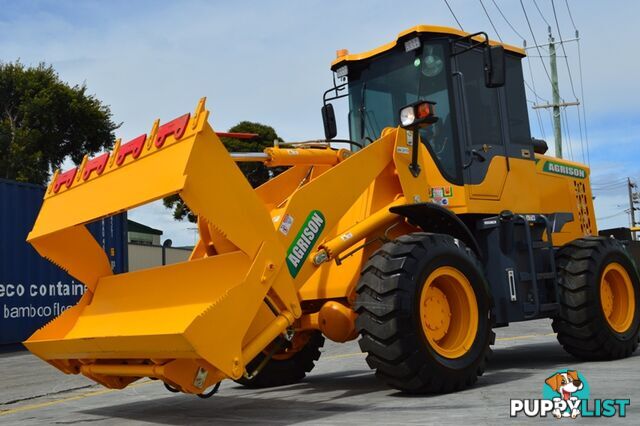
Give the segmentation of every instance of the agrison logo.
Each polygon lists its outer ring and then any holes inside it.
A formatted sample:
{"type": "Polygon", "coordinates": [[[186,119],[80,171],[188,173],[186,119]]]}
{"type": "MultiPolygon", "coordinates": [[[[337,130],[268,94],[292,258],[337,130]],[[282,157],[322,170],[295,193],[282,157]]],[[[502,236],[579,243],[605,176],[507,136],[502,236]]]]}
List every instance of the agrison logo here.
{"type": "Polygon", "coordinates": [[[321,211],[313,210],[309,215],[303,224],[300,230],[293,240],[293,241],[287,252],[287,265],[292,278],[296,277],[314,245],[325,226],[325,219],[321,211]]]}
{"type": "Polygon", "coordinates": [[[549,414],[556,418],[568,418],[575,419],[579,416],[586,417],[601,417],[608,418],[616,416],[625,417],[627,408],[630,404],[630,399],[589,399],[590,388],[584,376],[575,370],[560,370],[546,379],[542,389],[542,399],[510,399],[510,417],[516,417],[522,413],[527,417],[547,417],[549,414]]]}
{"type": "Polygon", "coordinates": [[[572,166],[552,161],[546,161],[543,166],[543,171],[565,176],[582,179],[586,178],[587,174],[585,170],[579,167],[572,166]]]}

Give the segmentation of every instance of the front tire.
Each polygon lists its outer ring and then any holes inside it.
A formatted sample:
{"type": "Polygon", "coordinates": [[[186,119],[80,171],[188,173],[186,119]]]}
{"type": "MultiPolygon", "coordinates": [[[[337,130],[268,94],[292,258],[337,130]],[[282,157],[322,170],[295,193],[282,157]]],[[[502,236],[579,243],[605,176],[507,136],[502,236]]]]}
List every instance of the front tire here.
{"type": "Polygon", "coordinates": [[[590,360],[607,360],[629,357],[638,347],[640,324],[639,306],[640,294],[640,280],[634,263],[621,243],[615,239],[602,237],[586,237],[574,241],[564,246],[557,254],[557,263],[559,279],[560,310],[552,325],[559,341],[567,352],[581,359],[590,360]]]}
{"type": "MultiPolygon", "coordinates": [[[[316,362],[320,356],[320,349],[324,344],[324,338],[319,331],[311,331],[304,335],[297,335],[294,339],[293,346],[276,354],[254,378],[248,379],[244,377],[237,380],[236,382],[248,388],[255,389],[282,386],[296,383],[303,379],[314,367],[316,362]],[[295,341],[296,338],[301,339],[301,341],[295,341]]],[[[247,371],[251,372],[260,365],[266,355],[263,352],[248,364],[247,371]]]]}
{"type": "Polygon", "coordinates": [[[359,315],[355,323],[361,336],[359,343],[362,351],[368,354],[366,359],[369,366],[376,370],[376,375],[392,387],[408,393],[444,393],[459,390],[472,385],[483,372],[495,336],[491,328],[490,300],[482,268],[476,256],[461,242],[447,235],[422,233],[412,233],[385,244],[370,259],[364,268],[357,289],[356,311],[359,315]]]}

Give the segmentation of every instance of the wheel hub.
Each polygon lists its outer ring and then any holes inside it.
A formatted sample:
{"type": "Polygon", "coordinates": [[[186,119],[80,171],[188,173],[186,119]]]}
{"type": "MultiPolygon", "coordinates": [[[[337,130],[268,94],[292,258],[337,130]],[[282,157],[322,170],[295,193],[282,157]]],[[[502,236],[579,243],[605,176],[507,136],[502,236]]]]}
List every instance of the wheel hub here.
{"type": "Polygon", "coordinates": [[[603,314],[609,326],[615,331],[619,333],[624,333],[631,327],[634,319],[635,311],[635,293],[632,281],[626,269],[619,263],[612,262],[606,266],[602,274],[600,282],[600,301],[603,314]]]}
{"type": "Polygon", "coordinates": [[[442,291],[435,287],[430,287],[427,292],[427,297],[425,301],[425,305],[422,310],[423,312],[423,320],[424,326],[431,331],[433,339],[437,341],[441,340],[445,335],[449,329],[451,314],[451,310],[446,296],[442,291]]]}
{"type": "Polygon", "coordinates": [[[610,284],[605,280],[602,285],[601,292],[601,300],[604,313],[607,318],[610,318],[612,313],[613,309],[614,302],[613,295],[610,284]]]}
{"type": "Polygon", "coordinates": [[[468,278],[459,270],[450,266],[443,266],[435,270],[427,277],[421,292],[419,308],[420,321],[423,332],[431,348],[441,356],[452,359],[464,356],[472,347],[475,340],[479,325],[479,318],[477,302],[474,290],[468,278]]]}

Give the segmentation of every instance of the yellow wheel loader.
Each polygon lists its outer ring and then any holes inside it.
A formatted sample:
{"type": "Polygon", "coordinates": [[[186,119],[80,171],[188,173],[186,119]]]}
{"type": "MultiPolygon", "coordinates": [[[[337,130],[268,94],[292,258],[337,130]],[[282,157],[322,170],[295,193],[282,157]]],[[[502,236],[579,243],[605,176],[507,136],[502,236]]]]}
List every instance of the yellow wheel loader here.
{"type": "Polygon", "coordinates": [[[357,339],[376,375],[392,387],[409,393],[450,392],[472,385],[483,372],[494,338],[493,329],[514,322],[550,317],[562,347],[579,358],[601,360],[628,357],[638,346],[640,284],[635,262],[620,230],[597,232],[587,166],[545,155],[546,142],[531,138],[522,76],[523,49],[490,41],[485,33],[469,34],[446,27],[417,26],[403,32],[391,43],[358,55],[342,50],[331,66],[335,83],[324,95],[322,113],[325,130],[324,140],[276,145],[260,153],[228,153],[208,121],[209,114],[202,99],[194,112],[163,124],[156,120],[150,132],[123,144],[118,140],[113,151],[91,159],[85,158],[77,168],[54,175],[29,240],[36,250],[86,285],[87,290],[79,303],[33,334],[24,344],[36,355],[66,373],[81,374],[110,388],[122,388],[145,376],[162,381],[171,390],[208,397],[224,379],[231,379],[249,387],[285,385],[302,379],[314,366],[325,338],[339,343],[357,339]],[[177,193],[198,217],[199,239],[188,262],[114,275],[107,256],[86,229],[85,224],[138,206],[177,193]],[[236,163],[251,160],[287,170],[253,190],[236,163]],[[331,101],[348,99],[350,140],[336,140],[336,118],[331,101]]]}

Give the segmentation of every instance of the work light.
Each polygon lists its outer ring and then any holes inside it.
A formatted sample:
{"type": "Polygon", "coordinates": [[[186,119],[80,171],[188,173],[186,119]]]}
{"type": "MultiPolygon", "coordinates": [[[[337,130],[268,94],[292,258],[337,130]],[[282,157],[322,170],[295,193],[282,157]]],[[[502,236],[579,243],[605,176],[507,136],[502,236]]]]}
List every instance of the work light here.
{"type": "Polygon", "coordinates": [[[421,46],[421,42],[419,38],[417,37],[412,38],[412,39],[405,41],[404,45],[405,49],[405,53],[406,52],[412,51],[417,49],[421,46]]]}
{"type": "Polygon", "coordinates": [[[435,115],[435,111],[434,109],[435,103],[428,101],[419,101],[404,107],[400,110],[400,119],[401,127],[406,128],[418,125],[430,124],[435,123],[438,119],[435,115]]]}
{"type": "Polygon", "coordinates": [[[347,77],[348,73],[348,69],[347,65],[343,65],[336,70],[336,75],[338,78],[342,78],[347,77]]]}

